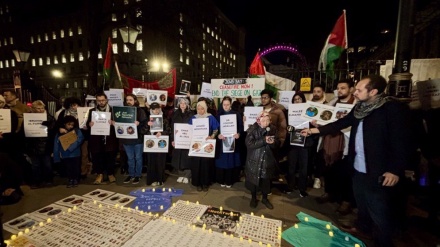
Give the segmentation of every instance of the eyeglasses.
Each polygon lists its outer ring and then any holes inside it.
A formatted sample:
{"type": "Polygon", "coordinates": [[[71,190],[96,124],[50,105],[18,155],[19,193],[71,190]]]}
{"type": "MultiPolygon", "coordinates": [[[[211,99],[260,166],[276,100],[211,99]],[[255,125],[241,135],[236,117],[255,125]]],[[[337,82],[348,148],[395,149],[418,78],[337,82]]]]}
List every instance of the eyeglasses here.
{"type": "Polygon", "coordinates": [[[268,96],[265,96],[261,97],[261,99],[269,99],[269,97],[268,96]]]}

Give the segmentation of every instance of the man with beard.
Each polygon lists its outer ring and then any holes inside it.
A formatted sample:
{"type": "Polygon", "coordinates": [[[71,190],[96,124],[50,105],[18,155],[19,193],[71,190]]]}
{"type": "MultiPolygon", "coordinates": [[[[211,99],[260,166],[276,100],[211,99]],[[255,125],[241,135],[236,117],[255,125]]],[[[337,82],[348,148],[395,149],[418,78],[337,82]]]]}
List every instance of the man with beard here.
{"type": "MultiPolygon", "coordinates": [[[[88,143],[88,147],[91,154],[92,159],[92,163],[97,174],[94,184],[98,185],[103,183],[104,178],[104,174],[107,174],[108,180],[111,183],[116,182],[116,179],[114,175],[117,151],[118,151],[118,141],[116,137],[114,127],[111,123],[112,123],[110,118],[107,123],[110,125],[110,135],[90,135],[88,143]]],[[[96,108],[92,108],[89,112],[87,123],[90,132],[94,124],[93,112],[107,112],[112,113],[112,107],[108,103],[107,95],[103,93],[98,93],[96,96],[96,101],[97,105],[96,108]]]]}
{"type": "Polygon", "coordinates": [[[277,137],[280,142],[279,147],[276,148],[278,148],[282,147],[286,138],[287,130],[287,123],[286,118],[284,113],[285,109],[283,106],[272,101],[272,99],[274,96],[274,92],[268,89],[265,89],[260,92],[261,98],[261,106],[263,106],[263,110],[269,113],[270,115],[271,121],[275,126],[277,130],[277,137]]]}
{"type": "Polygon", "coordinates": [[[311,101],[317,103],[325,104],[327,103],[325,91],[325,87],[323,85],[319,84],[318,84],[313,87],[312,96],[312,97],[311,101]]]}
{"type": "Polygon", "coordinates": [[[358,102],[347,116],[327,125],[300,131],[303,136],[309,136],[313,134],[327,135],[333,133],[337,133],[341,130],[351,126],[349,147],[347,162],[353,165],[352,182],[354,195],[358,209],[358,216],[354,227],[341,227],[344,231],[360,236],[373,230],[375,242],[380,246],[394,246],[392,237],[398,221],[393,215],[393,195],[398,191],[397,184],[404,175],[405,169],[410,166],[411,143],[409,115],[409,107],[391,97],[386,97],[384,92],[387,85],[386,79],[379,75],[368,75],[357,83],[354,95],[358,102]]]}
{"type": "MultiPolygon", "coordinates": [[[[322,196],[318,198],[318,202],[323,203],[327,202],[330,200],[336,200],[340,202],[340,206],[337,210],[340,214],[345,215],[351,212],[351,207],[354,203],[353,193],[352,190],[349,164],[345,163],[348,152],[348,137],[341,132],[328,135],[322,137],[322,148],[318,154],[321,159],[319,163],[321,172],[324,176],[325,186],[325,192],[322,196]]],[[[349,79],[345,79],[338,82],[336,92],[337,90],[337,96],[327,104],[333,106],[337,104],[352,104],[356,101],[352,94],[354,90],[353,81],[349,79]]]]}

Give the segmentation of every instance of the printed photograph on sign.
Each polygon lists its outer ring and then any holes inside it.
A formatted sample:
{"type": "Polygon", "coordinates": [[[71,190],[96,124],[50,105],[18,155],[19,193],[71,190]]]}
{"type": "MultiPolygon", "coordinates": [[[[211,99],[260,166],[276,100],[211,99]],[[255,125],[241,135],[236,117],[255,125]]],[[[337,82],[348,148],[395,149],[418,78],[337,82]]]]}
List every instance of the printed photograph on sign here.
{"type": "Polygon", "coordinates": [[[186,94],[189,92],[190,92],[191,82],[186,80],[182,80],[180,88],[179,93],[186,94]]]}

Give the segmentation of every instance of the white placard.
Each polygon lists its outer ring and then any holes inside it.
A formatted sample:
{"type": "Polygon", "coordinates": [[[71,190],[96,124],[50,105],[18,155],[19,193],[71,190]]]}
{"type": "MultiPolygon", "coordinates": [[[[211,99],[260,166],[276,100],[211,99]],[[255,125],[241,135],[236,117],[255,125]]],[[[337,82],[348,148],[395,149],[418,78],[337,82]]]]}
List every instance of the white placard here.
{"type": "Polygon", "coordinates": [[[77,107],[78,121],[80,130],[81,129],[83,129],[86,124],[88,117],[89,112],[92,107],[77,107]]]}
{"type": "Polygon", "coordinates": [[[212,79],[211,82],[212,97],[221,97],[228,96],[240,98],[246,98],[249,94],[253,97],[260,97],[260,93],[265,87],[265,78],[236,78],[238,79],[232,78],[234,79],[212,79]]]}
{"type": "Polygon", "coordinates": [[[305,120],[301,117],[303,112],[308,105],[305,103],[299,103],[297,104],[289,104],[288,109],[288,125],[293,126],[297,129],[305,123],[309,123],[309,121],[307,120],[305,120]]]}
{"type": "Polygon", "coordinates": [[[3,224],[3,229],[13,234],[17,234],[18,232],[22,232],[26,229],[32,229],[33,226],[37,226],[42,220],[39,218],[31,214],[25,213],[27,214],[22,215],[7,222],[3,224]]]}
{"type": "Polygon", "coordinates": [[[334,113],[331,119],[332,123],[333,122],[348,115],[354,106],[353,104],[348,104],[338,103],[335,105],[334,112],[334,113]]]}
{"type": "Polygon", "coordinates": [[[228,114],[224,115],[221,115],[220,118],[220,133],[224,135],[225,134],[236,134],[237,132],[237,115],[235,114],[228,114]]]}
{"type": "Polygon", "coordinates": [[[255,106],[245,106],[244,113],[246,120],[244,123],[244,130],[246,131],[249,127],[250,126],[256,122],[256,119],[258,115],[262,110],[263,112],[263,107],[255,106]]]}
{"type": "Polygon", "coordinates": [[[174,148],[177,149],[189,149],[190,147],[191,140],[192,134],[192,126],[188,124],[179,123],[175,123],[174,126],[174,148]]]}
{"type": "Polygon", "coordinates": [[[156,135],[144,135],[144,147],[143,151],[145,152],[154,153],[168,153],[169,147],[169,136],[162,135],[159,137],[154,136],[156,135]]]}
{"type": "Polygon", "coordinates": [[[421,81],[417,82],[418,97],[420,101],[421,105],[424,110],[432,109],[440,107],[440,79],[437,79],[433,80],[421,81]]]}
{"type": "Polygon", "coordinates": [[[168,92],[164,90],[147,90],[147,95],[146,99],[147,101],[150,105],[155,102],[160,104],[162,105],[166,105],[168,92]]]}
{"type": "Polygon", "coordinates": [[[106,136],[110,135],[110,130],[111,124],[110,126],[109,120],[111,120],[111,114],[110,112],[106,112],[92,111],[91,120],[94,124],[91,128],[91,135],[99,135],[106,136]]]}
{"type": "Polygon", "coordinates": [[[115,130],[116,136],[117,138],[126,139],[138,139],[137,128],[136,124],[134,123],[122,123],[118,122],[120,123],[115,123],[115,130]]]}
{"type": "Polygon", "coordinates": [[[47,114],[45,113],[23,113],[23,124],[26,138],[27,137],[47,137],[48,135],[48,127],[43,125],[42,124],[43,121],[47,121],[47,114]]]}
{"type": "Polygon", "coordinates": [[[11,110],[9,109],[0,109],[0,132],[5,133],[10,133],[11,131],[11,110]]]}
{"type": "Polygon", "coordinates": [[[213,97],[212,98],[211,84],[206,82],[203,82],[202,85],[201,89],[201,93],[200,96],[203,97],[212,99],[213,97]]]}
{"type": "Polygon", "coordinates": [[[145,98],[147,97],[147,93],[148,89],[144,88],[133,88],[132,91],[132,93],[136,95],[137,96],[144,96],[145,98]]]}
{"type": "Polygon", "coordinates": [[[163,130],[163,115],[150,115],[150,121],[151,121],[153,125],[150,126],[150,131],[151,133],[156,132],[162,132],[163,130]]]}
{"type": "Polygon", "coordinates": [[[106,94],[106,95],[108,99],[108,104],[111,106],[123,106],[124,104],[124,93],[123,89],[112,89],[103,92],[106,94]]]}
{"type": "Polygon", "coordinates": [[[316,120],[318,124],[323,125],[330,123],[334,113],[334,107],[332,106],[311,102],[306,102],[307,105],[303,111],[301,117],[309,121],[316,120]]]}
{"type": "Polygon", "coordinates": [[[55,204],[57,204],[71,208],[75,206],[78,206],[84,203],[89,203],[93,201],[92,199],[74,194],[65,198],[55,202],[55,204]]]}
{"type": "Polygon", "coordinates": [[[279,91],[279,101],[278,103],[282,105],[287,109],[292,102],[292,99],[295,93],[295,91],[279,91]]]}
{"type": "Polygon", "coordinates": [[[192,134],[193,138],[196,137],[201,137],[205,138],[209,136],[209,119],[207,118],[193,118],[192,121],[192,134]]]}
{"type": "Polygon", "coordinates": [[[191,145],[188,156],[200,157],[213,158],[215,157],[216,140],[214,139],[207,139],[206,141],[206,136],[204,137],[199,136],[197,137],[193,137],[192,142],[191,140],[191,145]]]}
{"type": "Polygon", "coordinates": [[[45,207],[39,209],[29,214],[40,219],[42,220],[40,221],[45,221],[49,218],[54,218],[59,215],[63,213],[64,211],[66,214],[69,208],[70,207],[67,207],[53,203],[53,204],[48,205],[45,207]]]}

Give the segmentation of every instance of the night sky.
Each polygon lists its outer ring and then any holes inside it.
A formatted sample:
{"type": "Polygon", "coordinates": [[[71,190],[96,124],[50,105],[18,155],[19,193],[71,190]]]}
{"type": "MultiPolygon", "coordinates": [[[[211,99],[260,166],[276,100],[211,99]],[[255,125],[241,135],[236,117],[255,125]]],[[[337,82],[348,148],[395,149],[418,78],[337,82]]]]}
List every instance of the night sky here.
{"type": "MultiPolygon", "coordinates": [[[[399,0],[373,0],[361,2],[350,0],[316,1],[312,0],[298,1],[275,0],[267,1],[233,0],[215,0],[216,4],[225,15],[238,27],[244,27],[246,31],[246,46],[247,66],[249,66],[259,48],[264,49],[277,44],[289,44],[295,46],[306,59],[309,64],[316,64],[327,37],[344,9],[346,8],[348,37],[348,46],[368,45],[378,37],[382,29],[389,29],[393,32],[387,35],[394,37],[397,23],[399,0]]],[[[270,61],[276,65],[278,61],[270,61]]]]}

